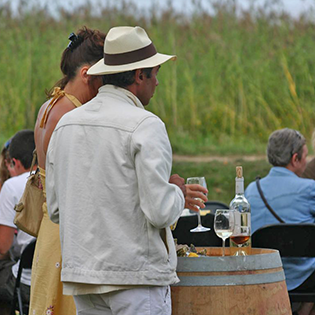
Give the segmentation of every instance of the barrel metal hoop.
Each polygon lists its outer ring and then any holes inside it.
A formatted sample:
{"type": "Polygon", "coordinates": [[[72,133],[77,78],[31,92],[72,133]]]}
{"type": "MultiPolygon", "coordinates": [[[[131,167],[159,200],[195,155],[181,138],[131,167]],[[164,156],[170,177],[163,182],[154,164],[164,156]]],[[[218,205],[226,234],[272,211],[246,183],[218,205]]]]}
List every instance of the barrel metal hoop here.
{"type": "Polygon", "coordinates": [[[209,271],[209,266],[211,266],[211,272],[224,271],[240,271],[272,269],[275,268],[282,267],[282,262],[280,256],[278,252],[276,252],[267,254],[244,256],[227,256],[223,257],[213,256],[193,258],[185,257],[178,257],[177,272],[205,272],[209,271]]]}
{"type": "Polygon", "coordinates": [[[274,273],[254,274],[242,275],[241,277],[237,275],[227,276],[195,276],[179,277],[181,282],[175,284],[171,286],[178,286],[182,287],[189,286],[226,286],[247,285],[264,284],[271,283],[280,282],[285,280],[285,276],[283,271],[279,271],[274,273]]]}

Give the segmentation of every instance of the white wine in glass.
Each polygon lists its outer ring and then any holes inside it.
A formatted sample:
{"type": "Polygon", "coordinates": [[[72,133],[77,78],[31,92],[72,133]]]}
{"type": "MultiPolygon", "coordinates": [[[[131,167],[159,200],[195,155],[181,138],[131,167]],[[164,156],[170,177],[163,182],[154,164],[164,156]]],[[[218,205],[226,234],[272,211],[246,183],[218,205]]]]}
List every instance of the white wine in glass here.
{"type": "MultiPolygon", "coordinates": [[[[189,177],[191,178],[187,178],[187,184],[198,184],[204,187],[205,188],[207,188],[205,177],[189,177]]],[[[205,232],[210,230],[210,228],[202,226],[201,221],[200,213],[200,209],[197,205],[198,209],[197,215],[198,217],[198,226],[195,228],[190,230],[190,232],[205,232]]],[[[203,200],[198,198],[195,199],[199,199],[199,201],[203,202],[203,200]]]]}
{"type": "Polygon", "coordinates": [[[216,235],[222,239],[223,243],[223,247],[222,256],[225,256],[225,240],[230,237],[233,233],[235,225],[234,215],[235,211],[234,210],[224,209],[217,209],[215,214],[214,223],[214,228],[216,235]]]}

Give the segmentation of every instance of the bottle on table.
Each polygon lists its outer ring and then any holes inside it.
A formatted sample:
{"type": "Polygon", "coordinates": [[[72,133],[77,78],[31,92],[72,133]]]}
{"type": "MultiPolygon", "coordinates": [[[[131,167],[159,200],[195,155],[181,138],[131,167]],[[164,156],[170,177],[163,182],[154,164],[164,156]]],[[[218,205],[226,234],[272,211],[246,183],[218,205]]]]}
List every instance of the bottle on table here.
{"type": "Polygon", "coordinates": [[[250,205],[244,194],[244,180],[242,166],[236,166],[235,191],[235,196],[230,203],[229,208],[235,210],[235,226],[234,231],[230,239],[230,249],[231,255],[249,255],[251,252],[251,222],[250,205]]]}

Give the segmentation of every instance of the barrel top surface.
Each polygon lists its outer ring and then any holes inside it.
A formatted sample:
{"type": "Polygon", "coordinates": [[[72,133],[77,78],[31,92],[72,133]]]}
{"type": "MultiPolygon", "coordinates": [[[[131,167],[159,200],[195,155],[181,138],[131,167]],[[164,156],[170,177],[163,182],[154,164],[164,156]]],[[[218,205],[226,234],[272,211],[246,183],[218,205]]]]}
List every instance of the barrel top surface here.
{"type": "Polygon", "coordinates": [[[193,257],[178,257],[177,272],[197,272],[220,271],[232,271],[259,270],[277,268],[282,267],[282,263],[279,251],[271,249],[251,248],[251,255],[243,256],[229,256],[229,248],[226,249],[227,256],[222,257],[222,248],[218,247],[201,247],[196,250],[207,248],[207,256],[193,257]]]}
{"type": "MultiPolygon", "coordinates": [[[[222,252],[222,247],[197,247],[196,249],[198,250],[207,249],[207,252],[208,256],[221,256],[222,252]]],[[[258,248],[251,248],[251,255],[249,255],[249,256],[265,254],[274,253],[278,252],[279,251],[274,249],[258,248]]],[[[230,250],[230,249],[228,246],[226,249],[225,247],[225,252],[228,257],[230,250]]]]}

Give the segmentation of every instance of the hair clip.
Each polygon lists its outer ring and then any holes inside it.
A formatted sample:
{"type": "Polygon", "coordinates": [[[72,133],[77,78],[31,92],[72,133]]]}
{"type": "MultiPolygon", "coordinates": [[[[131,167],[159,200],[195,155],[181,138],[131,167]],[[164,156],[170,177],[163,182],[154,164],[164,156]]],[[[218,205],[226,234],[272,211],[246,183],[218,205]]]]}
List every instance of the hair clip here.
{"type": "Polygon", "coordinates": [[[70,41],[70,42],[67,47],[72,51],[77,47],[83,42],[83,38],[79,35],[79,36],[74,33],[71,33],[68,38],[70,41]]]}
{"type": "Polygon", "coordinates": [[[6,142],[4,146],[5,149],[7,150],[8,149],[11,142],[11,139],[10,139],[7,141],[6,142]]]}

